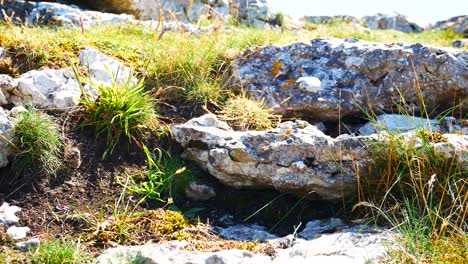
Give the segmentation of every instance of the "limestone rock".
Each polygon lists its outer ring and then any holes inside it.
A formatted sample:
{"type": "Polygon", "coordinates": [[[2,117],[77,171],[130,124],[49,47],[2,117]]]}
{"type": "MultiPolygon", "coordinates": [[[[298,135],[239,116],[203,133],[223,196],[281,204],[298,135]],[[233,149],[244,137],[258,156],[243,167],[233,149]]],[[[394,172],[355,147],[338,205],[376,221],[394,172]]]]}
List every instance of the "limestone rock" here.
{"type": "MultiPolygon", "coordinates": [[[[7,150],[8,141],[11,140],[13,131],[13,124],[10,120],[6,112],[0,106],[0,136],[3,138],[0,138],[0,168],[6,167],[9,163],[8,156],[8,148],[7,150]]],[[[4,203],[2,206],[1,208],[4,208],[3,206],[6,206],[4,211],[8,209],[8,204],[4,203]]],[[[0,225],[2,223],[1,218],[0,216],[0,225]]],[[[0,214],[1,216],[1,210],[3,209],[0,209],[0,214]]]]}
{"type": "Polygon", "coordinates": [[[68,26],[89,28],[91,25],[106,24],[110,24],[129,23],[134,21],[133,16],[126,14],[121,14],[121,15],[84,10],[74,5],[66,5],[58,3],[42,2],[33,2],[19,0],[15,1],[2,1],[0,4],[0,9],[4,9],[8,15],[15,13],[15,18],[23,23],[39,24],[51,26],[68,26]]]}
{"type": "Polygon", "coordinates": [[[10,102],[16,105],[25,105],[29,104],[39,108],[45,108],[66,109],[78,105],[81,95],[81,88],[71,72],[67,70],[60,70],[46,69],[44,70],[35,70],[27,72],[17,79],[18,83],[18,86],[10,92],[9,101],[10,102]]]}
{"type": "MultiPolygon", "coordinates": [[[[315,39],[305,43],[299,42],[284,46],[269,45],[265,47],[248,49],[234,61],[232,71],[232,87],[240,87],[256,100],[265,99],[266,106],[273,107],[274,112],[288,116],[302,117],[308,120],[337,122],[339,118],[365,118],[363,111],[369,111],[370,103],[374,112],[394,112],[396,102],[401,105],[403,97],[411,113],[420,111],[418,92],[415,83],[417,75],[420,84],[422,96],[426,102],[427,111],[443,111],[452,107],[454,102],[462,102],[468,98],[468,52],[430,47],[419,44],[390,44],[372,43],[351,39],[342,40],[336,39],[315,39]],[[314,89],[300,89],[303,77],[320,79],[320,90],[317,81],[314,89]]],[[[462,104],[462,114],[468,113],[468,104],[462,104]]]]}
{"type": "Polygon", "coordinates": [[[466,39],[468,36],[468,15],[461,15],[463,16],[459,16],[453,17],[449,19],[436,22],[432,27],[431,25],[431,29],[442,29],[440,30],[452,29],[455,33],[459,34],[463,34],[466,39]]]}
{"type": "Polygon", "coordinates": [[[19,210],[20,212],[20,208],[16,206],[10,206],[10,204],[6,202],[4,202],[0,207],[0,225],[8,225],[6,226],[18,224],[19,220],[19,218],[15,215],[19,210]]]}
{"type": "Polygon", "coordinates": [[[222,237],[231,240],[243,241],[254,242],[256,241],[261,242],[265,242],[273,239],[277,239],[278,237],[274,235],[267,232],[265,227],[257,225],[235,225],[230,227],[222,228],[218,228],[216,229],[222,237]]]}
{"type": "Polygon", "coordinates": [[[324,233],[334,233],[343,229],[348,228],[348,224],[347,226],[341,219],[335,218],[329,218],[331,219],[319,220],[314,220],[307,223],[305,229],[298,233],[298,236],[307,240],[311,240],[316,238],[324,233]]]}
{"type": "Polygon", "coordinates": [[[407,33],[414,32],[422,32],[423,28],[413,22],[410,22],[406,16],[397,13],[389,14],[380,14],[380,13],[373,16],[366,16],[361,19],[369,28],[374,29],[384,29],[382,30],[388,29],[400,31],[407,33]]]}
{"type": "Polygon", "coordinates": [[[305,195],[309,194],[311,198],[319,198],[329,200],[335,200],[354,194],[356,186],[356,169],[364,177],[367,170],[369,159],[364,142],[364,138],[356,137],[334,139],[326,135],[315,127],[303,121],[281,123],[278,128],[267,131],[252,131],[240,132],[234,131],[223,122],[218,121],[214,115],[205,115],[201,117],[193,119],[184,124],[172,126],[171,130],[175,138],[185,149],[183,156],[187,159],[196,161],[199,165],[223,183],[232,187],[269,188],[305,195]]]}
{"type": "MultiPolygon", "coordinates": [[[[80,52],[79,59],[81,65],[89,70],[89,75],[91,82],[91,86],[98,85],[112,86],[113,81],[123,84],[126,83],[129,78],[133,78],[131,69],[118,60],[114,58],[101,54],[98,50],[90,48],[86,48],[80,52]]],[[[97,92],[95,88],[91,88],[91,94],[95,96],[97,92]]]]}
{"type": "Polygon", "coordinates": [[[28,232],[30,231],[30,228],[28,227],[22,227],[12,226],[8,228],[6,232],[10,237],[11,238],[15,240],[20,240],[26,237],[28,232]]]}

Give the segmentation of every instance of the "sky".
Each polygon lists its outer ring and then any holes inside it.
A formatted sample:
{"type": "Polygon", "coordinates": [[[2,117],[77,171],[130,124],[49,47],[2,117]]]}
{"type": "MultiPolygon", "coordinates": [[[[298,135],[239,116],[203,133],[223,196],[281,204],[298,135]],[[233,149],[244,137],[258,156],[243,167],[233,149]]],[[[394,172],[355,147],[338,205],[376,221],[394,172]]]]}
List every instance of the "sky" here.
{"type": "Polygon", "coordinates": [[[351,15],[359,18],[366,15],[372,15],[378,13],[389,13],[396,12],[408,16],[409,20],[422,24],[432,23],[455,16],[468,14],[468,0],[375,0],[267,0],[274,11],[284,13],[296,18],[299,18],[305,15],[315,16],[324,15],[351,15]]]}

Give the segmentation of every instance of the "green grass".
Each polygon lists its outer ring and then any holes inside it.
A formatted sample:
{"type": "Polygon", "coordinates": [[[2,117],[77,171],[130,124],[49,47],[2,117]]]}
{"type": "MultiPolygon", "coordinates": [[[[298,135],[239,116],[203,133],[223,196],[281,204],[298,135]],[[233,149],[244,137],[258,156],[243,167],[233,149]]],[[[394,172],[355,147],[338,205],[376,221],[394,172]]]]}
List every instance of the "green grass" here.
{"type": "Polygon", "coordinates": [[[76,243],[67,241],[62,239],[56,239],[44,242],[43,242],[35,249],[30,252],[29,261],[30,263],[39,264],[62,264],[66,263],[73,264],[88,263],[90,260],[86,253],[80,249],[80,245],[76,243]]]}
{"type": "Polygon", "coordinates": [[[428,131],[421,130],[409,139],[397,133],[388,133],[380,138],[381,142],[375,143],[372,147],[378,170],[376,179],[361,182],[360,200],[364,202],[359,205],[368,205],[374,218],[396,228],[398,235],[396,244],[389,247],[390,260],[395,263],[466,263],[468,234],[468,211],[466,207],[468,199],[468,171],[462,167],[458,160],[446,157],[443,153],[435,151],[433,143],[446,141],[442,135],[428,131]]]}
{"type": "Polygon", "coordinates": [[[149,150],[146,146],[142,146],[147,157],[148,169],[147,171],[138,175],[132,175],[127,177],[128,181],[120,179],[119,181],[123,187],[127,189],[130,192],[138,195],[146,199],[154,200],[162,202],[166,202],[166,199],[171,198],[173,201],[173,195],[180,197],[186,183],[190,177],[190,172],[188,172],[184,162],[177,158],[173,158],[158,149],[156,155],[149,150]],[[179,179],[174,179],[176,177],[179,179]]]}
{"type": "Polygon", "coordinates": [[[23,113],[15,120],[14,139],[10,147],[13,157],[13,170],[19,174],[26,174],[35,173],[36,175],[55,176],[63,167],[63,144],[61,136],[51,117],[34,109],[30,109],[23,113]]]}
{"type": "Polygon", "coordinates": [[[144,90],[143,80],[135,84],[130,77],[123,84],[114,81],[110,87],[100,84],[98,86],[100,93],[98,100],[91,100],[86,97],[82,102],[88,115],[88,119],[82,124],[85,126],[94,126],[96,129],[96,138],[104,135],[107,139],[107,148],[102,157],[104,159],[112,153],[115,147],[123,136],[133,141],[138,144],[142,135],[145,130],[154,130],[157,126],[157,121],[154,100],[150,94],[144,90]]]}

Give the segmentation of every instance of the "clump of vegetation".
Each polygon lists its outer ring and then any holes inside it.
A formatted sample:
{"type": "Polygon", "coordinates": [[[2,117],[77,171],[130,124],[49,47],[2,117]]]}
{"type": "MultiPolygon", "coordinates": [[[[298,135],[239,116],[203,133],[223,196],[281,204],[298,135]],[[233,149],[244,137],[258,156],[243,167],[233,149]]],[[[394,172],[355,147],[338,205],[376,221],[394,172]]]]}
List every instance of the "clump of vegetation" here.
{"type": "Polygon", "coordinates": [[[248,98],[243,93],[242,95],[234,96],[227,100],[227,101],[219,113],[220,119],[229,123],[229,124],[237,129],[244,130],[249,130],[253,129],[258,130],[262,130],[269,129],[276,126],[280,122],[281,116],[271,113],[271,109],[266,108],[264,101],[254,101],[248,98]]]}
{"type": "Polygon", "coordinates": [[[82,102],[88,114],[88,120],[84,122],[84,126],[94,126],[96,129],[96,138],[104,134],[107,139],[107,148],[102,157],[104,159],[112,153],[122,136],[124,136],[138,144],[144,131],[149,129],[153,130],[158,127],[154,101],[150,94],[145,92],[143,81],[135,83],[130,76],[125,83],[120,83],[114,80],[110,87],[100,84],[98,86],[100,93],[98,100],[91,100],[86,97],[82,102]]]}
{"type": "Polygon", "coordinates": [[[24,112],[15,120],[14,139],[10,146],[11,151],[13,155],[13,169],[19,174],[24,174],[37,173],[41,175],[52,176],[56,176],[59,171],[63,168],[63,149],[64,145],[60,134],[51,117],[34,109],[30,109],[24,112]]]}
{"type": "Polygon", "coordinates": [[[185,181],[180,182],[177,186],[173,187],[173,179],[175,176],[184,178],[185,179],[189,176],[185,166],[183,166],[184,163],[178,159],[174,159],[167,155],[163,155],[162,151],[157,150],[158,154],[156,157],[145,145],[143,148],[147,158],[148,167],[148,171],[139,175],[127,176],[128,182],[124,183],[120,179],[119,181],[122,186],[132,193],[139,195],[145,199],[155,200],[157,201],[164,202],[167,197],[172,198],[173,190],[178,193],[180,193],[180,189],[184,187],[185,181]]]}
{"type": "Polygon", "coordinates": [[[376,218],[389,223],[400,231],[399,247],[390,249],[390,256],[398,262],[407,263],[431,263],[440,261],[444,263],[462,263],[466,260],[468,236],[468,211],[466,207],[468,199],[468,172],[460,163],[458,159],[448,157],[434,149],[433,143],[444,142],[444,138],[439,134],[422,130],[409,138],[397,134],[387,133],[384,139],[373,145],[374,154],[379,170],[377,174],[378,178],[361,183],[361,190],[360,199],[365,202],[359,204],[370,206],[376,218]]]}
{"type": "Polygon", "coordinates": [[[64,239],[52,239],[54,240],[47,241],[40,243],[38,247],[34,249],[30,252],[29,261],[32,263],[37,264],[41,263],[54,264],[73,263],[74,264],[87,263],[91,260],[84,251],[80,248],[80,244],[63,240],[64,239]]]}

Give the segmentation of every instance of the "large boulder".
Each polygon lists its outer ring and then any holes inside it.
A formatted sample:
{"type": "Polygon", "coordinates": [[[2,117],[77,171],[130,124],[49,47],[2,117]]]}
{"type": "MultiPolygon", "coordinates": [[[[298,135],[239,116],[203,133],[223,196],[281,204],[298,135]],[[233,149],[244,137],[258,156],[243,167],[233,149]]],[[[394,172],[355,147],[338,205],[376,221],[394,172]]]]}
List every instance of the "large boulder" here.
{"type": "Polygon", "coordinates": [[[458,16],[445,20],[436,22],[433,26],[429,27],[432,29],[442,29],[440,30],[452,29],[455,33],[459,34],[463,34],[465,38],[468,38],[468,15],[461,15],[463,16],[458,16]]]}
{"type": "Polygon", "coordinates": [[[414,22],[410,22],[406,16],[397,13],[389,14],[382,14],[378,13],[378,14],[371,16],[366,16],[361,19],[369,28],[374,29],[378,29],[387,30],[385,29],[400,31],[407,33],[414,32],[422,32],[424,29],[415,23],[414,22]]]}
{"type": "Polygon", "coordinates": [[[271,45],[264,47],[248,49],[234,61],[232,69],[232,86],[247,92],[253,99],[262,100],[277,113],[289,116],[301,116],[309,120],[328,121],[337,121],[341,118],[363,118],[370,107],[376,112],[382,111],[388,113],[396,110],[396,104],[406,106],[411,113],[421,111],[419,94],[424,98],[427,111],[443,111],[452,107],[454,103],[462,103],[462,112],[467,114],[468,108],[467,100],[468,94],[468,51],[436,48],[419,44],[387,44],[366,42],[353,39],[315,39],[305,43],[299,42],[284,46],[271,45]]]}
{"type": "Polygon", "coordinates": [[[344,196],[349,197],[356,193],[356,174],[365,177],[370,160],[365,144],[366,138],[356,137],[342,137],[334,139],[324,134],[314,126],[302,121],[281,123],[278,128],[267,131],[253,131],[241,132],[233,131],[226,123],[218,121],[214,115],[207,115],[191,120],[184,124],[172,126],[172,131],[176,140],[185,148],[184,158],[195,161],[204,169],[223,183],[230,186],[261,189],[266,188],[295,193],[301,196],[306,195],[312,199],[338,200],[344,196]]]}

